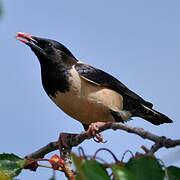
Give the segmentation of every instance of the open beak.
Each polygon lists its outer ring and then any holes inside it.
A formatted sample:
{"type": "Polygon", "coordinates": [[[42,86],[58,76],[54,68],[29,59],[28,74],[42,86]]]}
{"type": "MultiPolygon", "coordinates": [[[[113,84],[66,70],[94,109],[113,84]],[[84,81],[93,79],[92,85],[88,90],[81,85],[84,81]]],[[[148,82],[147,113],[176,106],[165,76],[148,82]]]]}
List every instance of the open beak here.
{"type": "Polygon", "coordinates": [[[39,41],[40,38],[38,38],[29,34],[20,32],[19,31],[15,37],[14,35],[14,38],[22,42],[30,47],[32,47],[30,48],[34,50],[32,51],[37,51],[45,55],[46,55],[46,54],[42,47],[41,48],[41,43],[39,41]]]}
{"type": "Polygon", "coordinates": [[[25,33],[19,32],[18,31],[17,36],[15,36],[16,39],[28,45],[33,44],[37,44],[38,42],[34,39],[32,35],[25,33]]]}

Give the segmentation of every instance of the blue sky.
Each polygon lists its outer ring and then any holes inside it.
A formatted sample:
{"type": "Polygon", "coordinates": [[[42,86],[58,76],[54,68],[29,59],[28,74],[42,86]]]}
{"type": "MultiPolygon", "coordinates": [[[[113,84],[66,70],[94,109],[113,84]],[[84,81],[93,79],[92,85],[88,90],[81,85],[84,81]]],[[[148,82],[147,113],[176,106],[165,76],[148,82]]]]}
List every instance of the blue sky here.
{"type": "MultiPolygon", "coordinates": [[[[22,0],[16,1],[7,1],[3,0],[3,16],[0,20],[0,34],[1,38],[0,45],[0,80],[1,84],[0,103],[0,117],[1,121],[0,132],[0,140],[1,144],[0,153],[7,152],[12,152],[22,157],[34,151],[52,141],[56,141],[60,132],[65,132],[80,133],[83,129],[80,123],[64,114],[48,97],[42,87],[40,75],[40,66],[37,59],[28,47],[13,38],[16,32],[20,31],[42,37],[54,39],[62,43],[69,48],[76,58],[80,60],[104,70],[113,75],[135,92],[154,104],[154,108],[167,115],[175,122],[172,124],[167,124],[159,126],[155,126],[139,118],[133,118],[133,121],[128,122],[128,125],[141,127],[158,135],[164,135],[171,138],[179,138],[180,116],[179,106],[180,96],[180,69],[180,12],[179,10],[180,2],[176,0],[172,1],[164,0],[155,1],[131,0],[127,1],[117,0],[111,1],[99,0],[97,1],[93,0],[89,1],[79,0],[74,1],[64,0],[45,1],[39,0],[26,1],[22,0]]],[[[101,147],[105,147],[111,149],[120,160],[122,153],[128,149],[134,153],[141,150],[139,146],[144,145],[149,147],[153,144],[147,140],[143,140],[138,136],[129,134],[125,132],[109,130],[103,133],[104,139],[109,141],[105,144],[97,144],[92,139],[81,144],[87,154],[93,155],[96,150],[101,147]]],[[[179,148],[169,149],[167,150],[163,148],[157,153],[157,157],[163,160],[166,165],[176,165],[180,166],[179,148]]],[[[51,170],[39,168],[36,173],[24,170],[18,178],[24,180],[48,179],[52,174],[51,170]]],[[[113,161],[111,157],[108,153],[101,153],[100,156],[111,162],[113,161]]],[[[65,179],[63,173],[57,173],[58,179],[65,179]]],[[[72,150],[77,153],[77,146],[72,150]]]]}

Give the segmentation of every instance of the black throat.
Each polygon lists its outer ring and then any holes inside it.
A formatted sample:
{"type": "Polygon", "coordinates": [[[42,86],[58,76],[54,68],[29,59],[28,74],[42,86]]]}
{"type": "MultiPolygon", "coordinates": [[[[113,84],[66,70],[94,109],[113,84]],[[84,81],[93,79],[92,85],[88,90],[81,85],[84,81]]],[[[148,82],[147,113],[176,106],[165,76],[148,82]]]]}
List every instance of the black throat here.
{"type": "Polygon", "coordinates": [[[64,92],[69,91],[70,82],[69,81],[70,74],[69,70],[70,70],[72,66],[66,66],[62,64],[58,64],[56,67],[52,66],[53,67],[47,67],[43,65],[41,65],[41,69],[42,83],[45,90],[48,95],[50,96],[50,95],[54,97],[57,92],[66,93],[64,92]]]}

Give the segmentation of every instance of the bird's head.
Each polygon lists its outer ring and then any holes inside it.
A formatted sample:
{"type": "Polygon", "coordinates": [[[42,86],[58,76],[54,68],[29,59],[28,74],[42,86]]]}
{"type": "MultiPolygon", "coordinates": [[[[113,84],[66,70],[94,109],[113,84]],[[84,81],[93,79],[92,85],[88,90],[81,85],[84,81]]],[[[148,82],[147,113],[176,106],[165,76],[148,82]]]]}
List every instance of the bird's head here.
{"type": "Polygon", "coordinates": [[[32,35],[26,33],[18,32],[16,37],[15,38],[29,46],[39,59],[41,65],[48,64],[46,65],[50,65],[60,63],[72,63],[77,61],[73,55],[65,46],[58,42],[53,40],[42,38],[36,37],[32,35]]]}

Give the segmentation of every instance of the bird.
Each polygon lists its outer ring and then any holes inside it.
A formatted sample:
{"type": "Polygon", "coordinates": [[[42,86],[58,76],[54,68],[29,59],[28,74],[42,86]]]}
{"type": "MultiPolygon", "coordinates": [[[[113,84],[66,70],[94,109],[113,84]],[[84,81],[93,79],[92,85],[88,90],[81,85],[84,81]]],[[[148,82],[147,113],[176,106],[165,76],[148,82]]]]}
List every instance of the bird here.
{"type": "Polygon", "coordinates": [[[145,100],[128,88],[116,78],[102,70],[80,61],[62,44],[54,40],[34,36],[26,33],[18,32],[15,38],[30,47],[37,57],[40,63],[42,84],[46,93],[55,104],[63,111],[71,117],[83,124],[84,129],[88,131],[89,136],[95,136],[102,143],[102,137],[100,133],[96,136],[96,132],[99,125],[110,122],[126,122],[133,117],[139,117],[155,125],[159,125],[165,123],[172,123],[173,121],[165,115],[153,109],[153,104],[145,100]]]}

